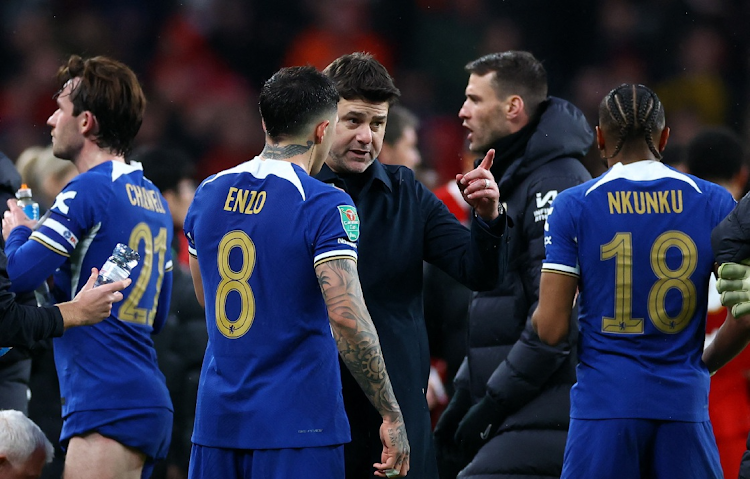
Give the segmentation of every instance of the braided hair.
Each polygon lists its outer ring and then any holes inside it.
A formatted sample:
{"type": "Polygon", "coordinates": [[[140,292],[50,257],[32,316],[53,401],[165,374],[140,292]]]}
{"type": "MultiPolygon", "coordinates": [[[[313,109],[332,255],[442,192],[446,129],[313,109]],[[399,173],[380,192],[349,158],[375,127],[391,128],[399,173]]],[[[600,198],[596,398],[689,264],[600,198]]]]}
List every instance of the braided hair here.
{"type": "Polygon", "coordinates": [[[658,160],[663,157],[654,144],[653,132],[663,130],[665,123],[664,110],[660,101],[656,94],[644,85],[636,84],[623,84],[608,93],[601,103],[599,109],[599,122],[602,129],[608,132],[618,132],[618,139],[613,153],[605,159],[612,158],[619,154],[625,144],[645,139],[649,149],[658,160]]]}

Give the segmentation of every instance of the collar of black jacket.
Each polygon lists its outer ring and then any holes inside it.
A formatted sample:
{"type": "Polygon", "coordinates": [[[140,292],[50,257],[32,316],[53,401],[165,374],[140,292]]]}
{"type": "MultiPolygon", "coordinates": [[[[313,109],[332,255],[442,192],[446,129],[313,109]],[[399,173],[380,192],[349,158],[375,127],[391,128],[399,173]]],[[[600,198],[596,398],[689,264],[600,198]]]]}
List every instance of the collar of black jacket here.
{"type": "MultiPolygon", "coordinates": [[[[392,191],[392,182],[384,166],[376,159],[364,172],[360,174],[366,177],[363,189],[372,182],[377,181],[381,183],[390,191],[392,191]]],[[[333,184],[338,187],[346,190],[345,175],[340,175],[336,173],[325,163],[315,178],[325,183],[333,184]]]]}

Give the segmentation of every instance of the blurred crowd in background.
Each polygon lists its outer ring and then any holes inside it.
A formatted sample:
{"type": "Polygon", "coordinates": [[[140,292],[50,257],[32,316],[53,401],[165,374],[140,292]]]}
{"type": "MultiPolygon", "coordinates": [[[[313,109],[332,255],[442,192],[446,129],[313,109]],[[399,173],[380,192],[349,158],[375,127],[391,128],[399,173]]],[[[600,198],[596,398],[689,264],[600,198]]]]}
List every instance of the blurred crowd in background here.
{"type": "MultiPolygon", "coordinates": [[[[550,77],[550,94],[572,100],[595,125],[597,104],[607,91],[623,82],[640,82],[654,88],[665,104],[672,132],[671,147],[686,143],[703,125],[726,125],[747,139],[748,57],[750,2],[739,0],[502,0],[290,0],[277,2],[245,0],[4,0],[0,5],[0,147],[14,161],[25,148],[49,143],[49,128],[44,124],[54,108],[55,68],[72,53],[88,56],[107,54],[133,67],[144,85],[149,101],[145,122],[137,139],[139,146],[157,143],[180,147],[195,161],[197,179],[245,160],[264,146],[257,108],[257,93],[264,80],[280,67],[307,63],[322,68],[339,55],[358,50],[371,52],[390,70],[403,94],[401,102],[419,116],[423,179],[434,187],[460,171],[465,134],[457,117],[468,76],[462,66],[488,52],[516,49],[529,50],[544,62],[550,77]]],[[[604,168],[595,157],[588,164],[596,175],[604,168]]]]}
{"type": "MultiPolygon", "coordinates": [[[[622,83],[642,83],[654,89],[664,104],[671,133],[664,162],[682,163],[686,145],[705,127],[724,126],[750,147],[750,29],[750,1],[741,0],[181,0],[1,0],[0,17],[0,150],[13,160],[28,183],[33,176],[46,178],[31,186],[44,209],[50,206],[55,195],[76,172],[71,164],[51,158],[48,118],[55,110],[56,70],[72,53],[87,57],[103,54],[127,63],[138,75],[149,102],[134,152],[144,163],[145,172],[169,197],[178,230],[196,183],[211,174],[246,161],[261,151],[264,141],[256,99],[263,82],[282,66],[310,64],[322,69],[338,56],[355,51],[369,51],[388,68],[402,92],[401,103],[417,117],[421,163],[414,168],[427,186],[436,189],[466,169],[473,157],[465,145],[466,134],[458,117],[468,77],[464,64],[485,54],[508,50],[528,50],[543,62],[549,76],[550,94],[570,100],[583,111],[593,127],[597,122],[598,104],[608,91],[622,83]]],[[[174,397],[187,399],[175,403],[175,435],[169,461],[172,472],[158,471],[154,477],[183,478],[189,452],[196,383],[206,337],[203,316],[193,297],[189,273],[184,273],[174,290],[187,292],[185,298],[173,298],[173,309],[180,317],[168,323],[157,342],[159,361],[174,397]]],[[[452,311],[433,312],[426,302],[426,318],[452,315],[458,318],[452,326],[433,324],[430,339],[435,355],[449,361],[440,371],[446,390],[436,381],[443,406],[452,392],[450,380],[464,352],[464,316],[470,292],[462,290],[450,297],[464,297],[452,311]]],[[[59,430],[59,397],[50,353],[42,360],[36,359],[30,413],[52,439],[59,430]]],[[[595,177],[606,169],[593,146],[584,162],[595,177]]],[[[186,264],[185,244],[174,245],[180,264],[186,264]]],[[[59,477],[60,460],[46,477],[59,477]]],[[[750,425],[746,417],[741,425],[743,438],[750,425]]]]}

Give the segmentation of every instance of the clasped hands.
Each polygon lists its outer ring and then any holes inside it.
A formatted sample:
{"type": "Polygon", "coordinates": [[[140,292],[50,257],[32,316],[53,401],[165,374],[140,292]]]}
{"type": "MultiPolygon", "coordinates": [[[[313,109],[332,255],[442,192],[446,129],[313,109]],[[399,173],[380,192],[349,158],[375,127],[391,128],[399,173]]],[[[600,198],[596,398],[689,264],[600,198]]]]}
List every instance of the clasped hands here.
{"type": "Polygon", "coordinates": [[[716,285],[717,290],[721,295],[721,304],[730,309],[733,316],[738,317],[750,314],[750,259],[739,263],[725,263],[720,266],[718,270],[718,277],[716,285]]]}

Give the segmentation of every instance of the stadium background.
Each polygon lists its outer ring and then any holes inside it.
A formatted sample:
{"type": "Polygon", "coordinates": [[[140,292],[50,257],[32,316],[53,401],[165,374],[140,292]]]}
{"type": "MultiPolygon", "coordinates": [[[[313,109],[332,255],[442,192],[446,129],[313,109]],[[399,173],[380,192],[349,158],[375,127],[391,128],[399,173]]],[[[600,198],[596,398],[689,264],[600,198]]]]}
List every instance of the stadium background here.
{"type": "Polygon", "coordinates": [[[527,49],[543,60],[550,76],[550,93],[574,101],[595,125],[596,105],[607,91],[622,82],[639,82],[653,87],[664,101],[672,134],[670,148],[673,153],[703,125],[727,125],[747,139],[748,58],[750,2],[738,0],[281,0],[3,0],[0,6],[0,149],[14,160],[27,146],[48,144],[49,130],[45,123],[53,108],[54,76],[57,66],[73,52],[85,56],[108,54],[133,67],[146,89],[149,101],[146,120],[136,142],[140,145],[158,142],[177,145],[190,153],[197,166],[198,178],[253,156],[264,144],[255,100],[262,82],[281,66],[308,62],[322,68],[335,56],[357,50],[370,50],[389,68],[403,94],[402,103],[416,112],[421,119],[420,140],[424,166],[436,172],[429,177],[440,183],[461,168],[458,160],[465,136],[457,116],[467,79],[463,64],[485,53],[513,49],[527,49]]]}

